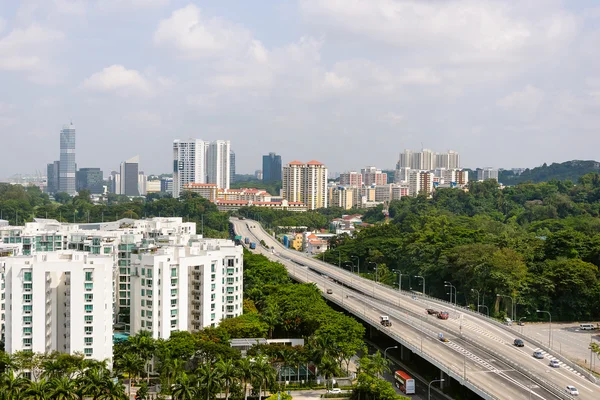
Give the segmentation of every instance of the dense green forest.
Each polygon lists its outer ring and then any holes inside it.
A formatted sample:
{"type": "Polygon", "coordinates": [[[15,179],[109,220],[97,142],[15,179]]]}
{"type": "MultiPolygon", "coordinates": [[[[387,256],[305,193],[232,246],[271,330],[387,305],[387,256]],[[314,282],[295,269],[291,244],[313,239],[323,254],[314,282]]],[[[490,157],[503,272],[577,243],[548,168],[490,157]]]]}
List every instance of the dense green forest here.
{"type": "Polygon", "coordinates": [[[133,218],[178,216],[189,222],[196,222],[198,233],[204,231],[205,237],[228,237],[228,222],[229,214],[220,212],[214,204],[196,194],[185,191],[179,199],[174,199],[170,197],[158,198],[149,195],[147,200],[139,199],[131,201],[125,196],[110,196],[104,204],[93,204],[88,191],[81,191],[78,196],[71,197],[64,193],[57,193],[55,201],[51,201],[47,193],[42,193],[38,187],[33,186],[24,188],[20,185],[0,184],[0,219],[8,220],[11,225],[16,225],[31,221],[35,218],[52,218],[65,222],[74,223],[110,221],[125,218],[133,218]]]}
{"type": "MultiPolygon", "coordinates": [[[[536,314],[536,309],[551,311],[553,320],[600,320],[600,285],[599,281],[600,251],[600,174],[584,175],[577,184],[567,181],[553,181],[535,184],[525,183],[499,190],[496,181],[471,182],[467,191],[448,189],[437,190],[431,199],[422,196],[390,202],[390,224],[381,223],[356,233],[355,237],[341,236],[333,239],[325,260],[337,265],[339,259],[357,262],[355,257],[360,258],[360,272],[396,286],[402,272],[402,289],[422,291],[422,279],[415,279],[416,274],[426,277],[426,293],[441,298],[450,299],[444,282],[448,281],[457,288],[459,304],[477,305],[477,299],[488,307],[491,314],[498,316],[510,315],[512,299],[496,295],[512,296],[516,303],[516,318],[525,317],[529,320],[544,319],[544,314],[536,314]]],[[[381,210],[374,209],[367,212],[365,219],[383,221],[381,210]]]]}
{"type": "Polygon", "coordinates": [[[499,172],[499,182],[505,185],[514,185],[519,183],[530,182],[535,183],[546,182],[552,180],[569,180],[575,182],[581,177],[589,173],[600,172],[600,163],[595,161],[573,160],[561,163],[544,164],[541,166],[530,169],[526,169],[520,174],[516,174],[511,170],[504,170],[499,172]]]}

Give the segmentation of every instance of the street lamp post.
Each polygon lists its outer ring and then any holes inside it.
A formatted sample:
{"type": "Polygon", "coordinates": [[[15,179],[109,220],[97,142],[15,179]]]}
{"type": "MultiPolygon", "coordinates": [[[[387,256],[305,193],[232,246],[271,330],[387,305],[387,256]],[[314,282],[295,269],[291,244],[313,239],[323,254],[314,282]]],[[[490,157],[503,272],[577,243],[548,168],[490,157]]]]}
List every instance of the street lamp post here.
{"type": "Polygon", "coordinates": [[[477,310],[479,313],[479,300],[480,294],[479,290],[475,289],[471,289],[472,292],[476,292],[477,294],[477,310]]]}
{"type": "Polygon", "coordinates": [[[428,388],[428,399],[430,400],[431,398],[431,384],[435,383],[436,382],[443,382],[446,380],[444,379],[440,379],[438,380],[434,380],[429,383],[428,388]]]}
{"type": "Polygon", "coordinates": [[[422,292],[424,296],[425,294],[425,277],[418,275],[414,277],[417,278],[421,278],[423,281],[422,287],[423,285],[422,292]]]}
{"type": "Polygon", "coordinates": [[[351,256],[350,258],[356,258],[357,262],[357,273],[359,276],[360,272],[359,268],[360,266],[360,261],[359,257],[355,256],[351,256]]]}
{"type": "Polygon", "coordinates": [[[399,274],[399,278],[398,283],[399,287],[399,291],[401,291],[401,286],[402,272],[398,270],[391,270],[394,272],[399,274]]]}
{"type": "Polygon", "coordinates": [[[484,305],[480,305],[479,307],[478,305],[478,310],[479,312],[479,308],[483,307],[484,308],[485,308],[487,312],[487,316],[489,317],[489,310],[488,306],[484,305]]]}
{"type": "Polygon", "coordinates": [[[452,285],[452,283],[448,281],[444,281],[445,285],[445,287],[449,287],[450,289],[450,303],[452,303],[452,291],[454,288],[454,303],[456,306],[456,302],[457,294],[456,287],[452,285]]]}
{"type": "Polygon", "coordinates": [[[514,300],[511,296],[505,295],[497,294],[497,297],[505,297],[510,299],[511,301],[511,320],[515,321],[514,320],[514,300]]]}
{"type": "Polygon", "coordinates": [[[551,343],[552,321],[551,314],[549,311],[539,310],[539,309],[535,311],[538,313],[547,313],[549,316],[549,321],[550,325],[549,330],[549,348],[552,348],[551,343]]]}
{"type": "Polygon", "coordinates": [[[384,360],[386,360],[386,356],[387,350],[392,349],[396,349],[398,348],[397,344],[396,346],[387,347],[384,351],[384,360]]]}

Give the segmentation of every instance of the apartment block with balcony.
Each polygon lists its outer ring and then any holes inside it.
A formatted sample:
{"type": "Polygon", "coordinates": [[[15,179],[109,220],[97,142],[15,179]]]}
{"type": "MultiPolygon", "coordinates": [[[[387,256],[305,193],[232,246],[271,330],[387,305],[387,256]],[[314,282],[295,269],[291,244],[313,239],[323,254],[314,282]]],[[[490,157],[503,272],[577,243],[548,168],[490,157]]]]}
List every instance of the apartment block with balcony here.
{"type": "Polygon", "coordinates": [[[72,354],[80,351],[87,358],[112,362],[113,286],[113,262],[111,256],[97,255],[74,251],[58,251],[53,253],[44,253],[28,256],[19,256],[0,258],[0,267],[2,271],[2,332],[6,350],[10,354],[20,351],[28,351],[44,353],[55,351],[72,354]]]}
{"type": "Polygon", "coordinates": [[[159,249],[156,253],[140,254],[133,263],[132,284],[131,333],[135,334],[141,330],[149,330],[155,338],[168,338],[172,332],[180,330],[196,331],[209,326],[216,326],[222,319],[236,317],[243,313],[243,257],[242,248],[231,241],[218,239],[201,239],[188,246],[168,247],[159,249]]]}
{"type": "Polygon", "coordinates": [[[327,184],[328,170],[324,164],[314,160],[305,164],[298,161],[292,161],[283,168],[282,194],[284,199],[290,202],[301,202],[305,204],[308,210],[314,210],[320,208],[326,208],[328,205],[328,197],[327,184]]]}

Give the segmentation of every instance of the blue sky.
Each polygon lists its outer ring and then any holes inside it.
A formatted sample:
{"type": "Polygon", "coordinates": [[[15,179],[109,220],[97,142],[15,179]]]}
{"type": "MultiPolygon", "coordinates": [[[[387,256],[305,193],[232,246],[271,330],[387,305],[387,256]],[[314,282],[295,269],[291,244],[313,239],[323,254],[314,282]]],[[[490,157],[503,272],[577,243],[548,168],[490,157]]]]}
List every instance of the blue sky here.
{"type": "Polygon", "coordinates": [[[599,159],[600,137],[600,5],[593,1],[566,2],[551,0],[511,1],[450,0],[442,1],[369,0],[209,1],[143,0],[0,0],[0,135],[3,150],[0,159],[0,178],[42,169],[59,156],[59,130],[71,119],[77,128],[77,166],[102,168],[106,174],[121,162],[139,153],[143,170],[148,173],[169,172],[172,139],[193,137],[206,140],[231,139],[239,173],[250,173],[260,168],[261,155],[273,151],[282,155],[284,161],[318,159],[337,172],[373,165],[392,169],[403,148],[459,151],[465,167],[528,167],[573,159],[599,159]]]}

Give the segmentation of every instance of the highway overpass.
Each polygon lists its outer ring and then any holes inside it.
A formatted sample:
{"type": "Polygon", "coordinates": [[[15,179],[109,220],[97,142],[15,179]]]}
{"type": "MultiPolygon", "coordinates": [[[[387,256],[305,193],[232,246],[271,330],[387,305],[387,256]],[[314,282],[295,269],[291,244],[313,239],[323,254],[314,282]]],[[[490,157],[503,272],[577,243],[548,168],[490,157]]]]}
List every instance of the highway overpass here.
{"type": "Polygon", "coordinates": [[[255,251],[283,264],[294,279],[301,282],[315,282],[325,297],[390,336],[407,349],[438,367],[441,371],[467,387],[485,399],[567,399],[572,397],[565,392],[566,385],[574,385],[579,391],[581,399],[600,399],[600,387],[590,380],[582,369],[553,353],[535,340],[522,337],[514,330],[482,315],[459,307],[455,307],[444,301],[383,286],[339,268],[286,248],[264,231],[257,221],[231,218],[236,235],[247,237],[258,245],[255,251]],[[443,309],[451,314],[449,320],[441,320],[426,314],[425,308],[443,309]],[[379,315],[389,315],[393,324],[389,329],[379,324],[379,315]],[[560,368],[549,368],[549,356],[562,360],[560,368]],[[532,352],[539,349],[547,353],[546,358],[539,360],[532,357],[532,352]],[[526,346],[519,348],[513,346],[513,340],[518,337],[524,340],[526,346]],[[438,333],[442,333],[451,341],[444,343],[438,340],[438,333]],[[260,245],[261,240],[265,242],[266,248],[260,245]],[[332,293],[327,295],[327,289],[331,289],[332,293]]]}

